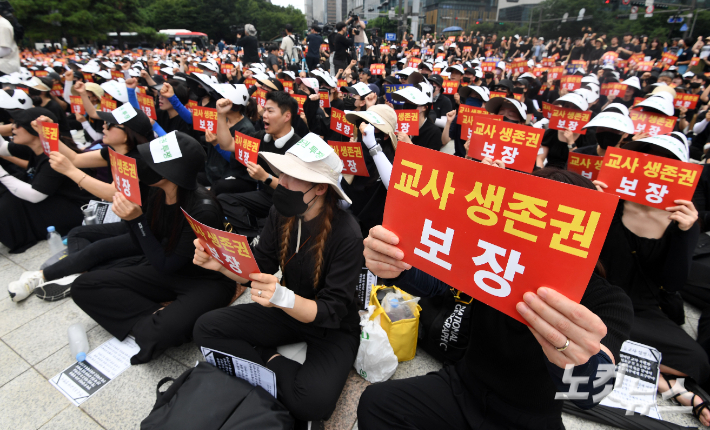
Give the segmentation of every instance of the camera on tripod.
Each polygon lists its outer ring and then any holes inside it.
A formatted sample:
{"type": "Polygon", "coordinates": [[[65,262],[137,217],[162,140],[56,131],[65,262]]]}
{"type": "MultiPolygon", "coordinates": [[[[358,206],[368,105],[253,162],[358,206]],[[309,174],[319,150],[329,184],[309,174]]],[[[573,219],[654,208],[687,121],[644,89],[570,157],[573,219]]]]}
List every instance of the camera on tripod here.
{"type": "Polygon", "coordinates": [[[354,18],[350,23],[347,28],[347,32],[350,34],[355,35],[359,35],[361,30],[360,31],[360,27],[355,25],[355,24],[359,22],[359,18],[357,14],[354,14],[351,10],[348,15],[348,19],[353,18],[354,18]]]}
{"type": "Polygon", "coordinates": [[[244,25],[230,25],[229,30],[234,34],[243,37],[245,36],[245,29],[244,25]]]}

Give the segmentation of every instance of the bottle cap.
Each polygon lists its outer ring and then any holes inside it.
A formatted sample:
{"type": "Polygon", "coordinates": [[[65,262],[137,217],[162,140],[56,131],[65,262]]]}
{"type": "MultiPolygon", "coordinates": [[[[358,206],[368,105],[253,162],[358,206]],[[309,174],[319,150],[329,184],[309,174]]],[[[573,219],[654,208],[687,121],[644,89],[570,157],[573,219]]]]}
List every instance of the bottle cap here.
{"type": "Polygon", "coordinates": [[[391,298],[390,301],[390,305],[394,308],[398,307],[399,305],[399,301],[395,298],[391,298]]]}
{"type": "Polygon", "coordinates": [[[54,226],[51,226],[47,227],[47,232],[49,232],[50,233],[55,231],[55,227],[54,226]]]}
{"type": "Polygon", "coordinates": [[[76,354],[76,359],[78,362],[82,362],[85,361],[86,357],[86,353],[84,352],[80,352],[76,354]]]}

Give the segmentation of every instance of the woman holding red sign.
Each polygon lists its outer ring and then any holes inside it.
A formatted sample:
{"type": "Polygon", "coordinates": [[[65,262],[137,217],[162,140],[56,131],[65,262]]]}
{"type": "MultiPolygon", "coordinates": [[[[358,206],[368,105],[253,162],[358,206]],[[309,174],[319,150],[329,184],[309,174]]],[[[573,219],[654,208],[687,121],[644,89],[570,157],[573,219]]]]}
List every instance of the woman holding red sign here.
{"type": "Polygon", "coordinates": [[[217,271],[240,283],[251,283],[251,297],[255,302],[214,311],[201,317],[195,325],[194,336],[195,344],[242,358],[264,366],[275,372],[278,386],[278,397],[296,419],[310,421],[327,419],[333,411],[356,356],[359,343],[359,316],[355,287],[362,265],[362,259],[357,257],[363,248],[361,231],[353,216],[340,208],[341,199],[349,203],[351,199],[337,186],[343,163],[333,149],[311,132],[284,154],[260,153],[279,176],[279,184],[274,193],[274,204],[253,254],[262,273],[249,275],[248,279],[237,276],[207,254],[199,241],[195,241],[194,264],[207,269],[217,271]],[[308,344],[305,362],[301,364],[278,354],[275,347],[304,341],[308,344]],[[274,276],[280,266],[283,276],[280,280],[274,276]]]}
{"type": "MultiPolygon", "coordinates": [[[[688,276],[691,258],[699,236],[698,212],[691,201],[675,200],[674,205],[663,210],[620,199],[619,205],[612,221],[600,258],[604,265],[610,282],[621,287],[632,300],[634,312],[634,321],[631,332],[631,340],[654,347],[662,353],[663,363],[659,366],[663,377],[659,381],[658,391],[662,393],[668,390],[677,378],[685,378],[685,387],[689,392],[674,396],[682,405],[693,406],[693,413],[706,427],[710,422],[710,412],[707,408],[709,399],[700,396],[698,385],[706,382],[710,376],[710,365],[706,351],[679,326],[685,322],[682,299],[678,293],[685,285],[688,276]]],[[[664,139],[642,139],[624,144],[625,149],[688,162],[687,147],[680,137],[664,139]]],[[[598,189],[607,188],[606,184],[595,180],[598,189]]]]}
{"type": "MultiPolygon", "coordinates": [[[[552,289],[543,287],[527,293],[515,308],[528,324],[524,325],[494,308],[472,299],[468,345],[463,359],[437,372],[422,376],[370,385],[362,394],[358,408],[358,426],[362,429],[424,429],[441,428],[464,429],[564,429],[561,417],[562,402],[555,399],[557,393],[568,393],[571,387],[562,380],[566,365],[573,365],[572,374],[582,381],[577,387],[577,393],[591,394],[587,398],[572,400],[579,407],[589,409],[601,400],[598,396],[606,384],[613,386],[613,379],[593,386],[605,372],[601,366],[609,367],[618,362],[621,345],[628,339],[632,321],[630,301],[621,289],[612,285],[601,276],[603,269],[598,265],[579,304],[552,289]]],[[[388,285],[396,285],[411,294],[421,297],[432,297],[449,293],[450,286],[404,262],[404,253],[398,246],[400,238],[381,226],[375,226],[365,240],[366,266],[388,285]]],[[[537,171],[533,175],[592,189],[592,182],[575,173],[546,168],[537,171]]]]}

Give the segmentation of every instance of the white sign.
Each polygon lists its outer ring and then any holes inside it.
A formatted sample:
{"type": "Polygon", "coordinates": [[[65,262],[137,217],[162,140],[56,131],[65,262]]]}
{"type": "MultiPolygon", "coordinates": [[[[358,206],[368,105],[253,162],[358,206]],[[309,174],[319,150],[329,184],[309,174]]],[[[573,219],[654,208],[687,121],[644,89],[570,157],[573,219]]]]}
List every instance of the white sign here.
{"type": "Polygon", "coordinates": [[[314,133],[309,133],[290,148],[287,152],[294,155],[305,162],[312,162],[324,159],[332,153],[334,153],[333,149],[319,137],[314,133]]]}
{"type": "Polygon", "coordinates": [[[263,388],[275,398],[277,397],[277,389],[275,373],[269,369],[253,362],[239,358],[233,356],[225,353],[207,348],[201,346],[201,351],[207,362],[213,365],[229,375],[237,377],[244,380],[253,386],[259,386],[263,388]]]}
{"type": "Polygon", "coordinates": [[[120,107],[116,109],[111,112],[118,122],[119,124],[123,124],[128,121],[137,116],[137,112],[130,103],[125,103],[120,107]]]}
{"type": "Polygon", "coordinates": [[[155,163],[159,163],[176,159],[182,157],[181,151],[176,136],[176,131],[169,133],[150,142],[150,148],[151,154],[155,163]]]}
{"type": "Polygon", "coordinates": [[[644,17],[651,17],[653,16],[654,6],[652,5],[646,7],[644,17]]]}

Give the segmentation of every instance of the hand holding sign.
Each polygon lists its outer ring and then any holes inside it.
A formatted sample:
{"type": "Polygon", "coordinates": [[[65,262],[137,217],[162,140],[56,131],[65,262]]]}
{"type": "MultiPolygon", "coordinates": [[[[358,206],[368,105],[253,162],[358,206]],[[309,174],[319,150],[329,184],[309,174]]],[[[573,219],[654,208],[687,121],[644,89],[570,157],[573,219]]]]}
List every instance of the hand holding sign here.
{"type": "Polygon", "coordinates": [[[126,221],[130,221],[142,215],[142,210],[140,206],[129,200],[118,190],[114,195],[112,209],[115,214],[122,219],[126,221]]]}

